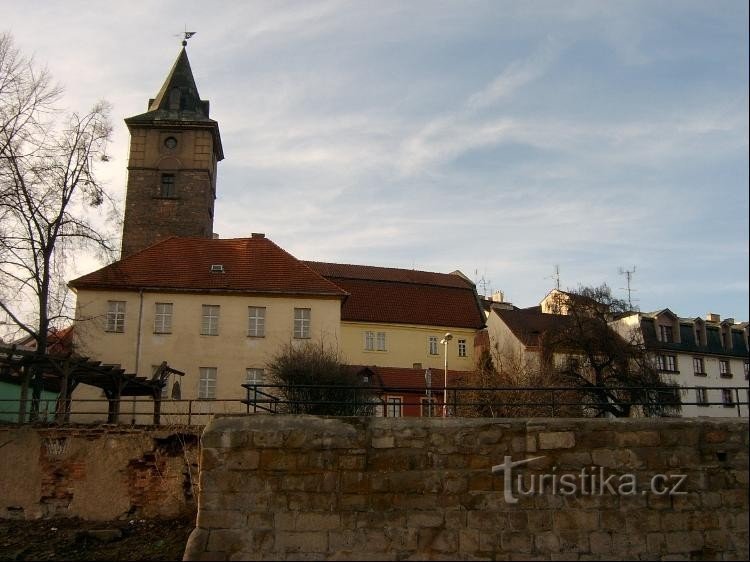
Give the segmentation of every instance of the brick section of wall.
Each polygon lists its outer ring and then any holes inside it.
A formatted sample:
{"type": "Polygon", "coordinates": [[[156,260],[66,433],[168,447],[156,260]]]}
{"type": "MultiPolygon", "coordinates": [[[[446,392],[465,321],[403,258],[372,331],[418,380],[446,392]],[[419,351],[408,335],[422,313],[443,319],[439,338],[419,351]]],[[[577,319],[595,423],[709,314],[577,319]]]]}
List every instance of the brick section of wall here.
{"type": "Polygon", "coordinates": [[[203,434],[198,520],[186,549],[185,560],[320,559],[460,559],[464,560],[748,559],[748,434],[745,422],[730,420],[532,420],[412,419],[256,416],[216,418],[203,434]],[[603,477],[605,483],[588,481],[588,493],[563,494],[562,475],[573,478],[583,470],[587,476],[603,477]],[[513,482],[506,495],[504,474],[493,474],[492,466],[535,457],[542,458],[513,468],[513,482]],[[544,493],[520,494],[515,479],[519,474],[526,489],[547,474],[544,493]],[[664,485],[676,485],[678,473],[686,475],[677,495],[659,494],[664,485]],[[652,481],[660,473],[668,479],[652,481]]]}
{"type": "Polygon", "coordinates": [[[80,517],[91,520],[111,520],[123,517],[175,517],[195,512],[195,491],[197,487],[200,428],[142,429],[109,426],[94,428],[0,428],[0,443],[2,458],[0,465],[0,518],[80,517]]]}

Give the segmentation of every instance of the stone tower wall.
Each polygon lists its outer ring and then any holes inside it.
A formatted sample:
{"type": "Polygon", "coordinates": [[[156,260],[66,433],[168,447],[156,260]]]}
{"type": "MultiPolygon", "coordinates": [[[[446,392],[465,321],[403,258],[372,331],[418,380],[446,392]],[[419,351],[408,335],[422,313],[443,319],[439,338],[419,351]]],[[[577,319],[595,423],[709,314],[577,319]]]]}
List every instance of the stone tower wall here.
{"type": "Polygon", "coordinates": [[[171,236],[211,238],[213,233],[213,221],[216,175],[216,162],[211,129],[182,129],[175,127],[131,127],[131,144],[121,258],[130,255],[171,236]],[[175,197],[166,198],[161,196],[161,176],[166,173],[175,175],[175,197]],[[167,149],[163,142],[169,137],[177,138],[177,148],[167,149]]]}

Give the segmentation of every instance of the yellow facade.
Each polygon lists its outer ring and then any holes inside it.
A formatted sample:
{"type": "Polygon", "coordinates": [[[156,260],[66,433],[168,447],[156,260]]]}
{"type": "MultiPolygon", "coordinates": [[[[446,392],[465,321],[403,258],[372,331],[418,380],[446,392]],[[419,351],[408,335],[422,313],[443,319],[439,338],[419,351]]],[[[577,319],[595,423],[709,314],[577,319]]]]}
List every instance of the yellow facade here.
{"type": "Polygon", "coordinates": [[[443,368],[445,359],[445,346],[439,343],[448,331],[454,336],[448,344],[448,368],[452,370],[469,371],[474,367],[474,337],[477,330],[462,328],[453,328],[445,326],[432,326],[400,324],[354,322],[346,321],[341,324],[341,348],[348,364],[411,368],[416,364],[420,364],[422,368],[443,368]],[[367,332],[374,332],[375,349],[367,350],[367,332]],[[385,334],[385,350],[378,350],[378,336],[381,333],[385,334]],[[430,353],[430,337],[437,339],[436,353],[430,353]],[[459,341],[464,341],[465,356],[459,355],[459,341]]]}
{"type": "Polygon", "coordinates": [[[166,360],[171,367],[186,373],[180,380],[181,399],[199,398],[199,375],[201,366],[217,369],[215,398],[243,398],[244,390],[240,385],[246,382],[246,370],[250,368],[265,368],[267,361],[285,344],[297,341],[323,342],[327,345],[337,346],[340,339],[340,300],[335,299],[273,296],[170,293],[78,290],[76,335],[80,353],[107,364],[118,364],[128,372],[150,377],[153,367],[166,360]],[[123,332],[106,332],[108,301],[125,301],[125,315],[123,332]],[[265,328],[263,337],[248,337],[248,307],[265,308],[265,328]],[[201,335],[203,305],[219,306],[218,335],[201,335]],[[172,303],[171,333],[155,333],[156,303],[172,303]],[[294,309],[310,309],[310,338],[294,339],[294,309]]]}

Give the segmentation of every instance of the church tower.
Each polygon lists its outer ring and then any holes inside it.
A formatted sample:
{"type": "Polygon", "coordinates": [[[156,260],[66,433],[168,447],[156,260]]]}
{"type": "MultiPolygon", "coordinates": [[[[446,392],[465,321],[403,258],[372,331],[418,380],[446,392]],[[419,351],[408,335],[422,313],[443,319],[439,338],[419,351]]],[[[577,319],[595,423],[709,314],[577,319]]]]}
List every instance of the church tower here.
{"type": "Polygon", "coordinates": [[[156,98],[149,100],[147,112],[124,120],[131,134],[121,259],[171,236],[212,238],[217,164],[224,156],[217,122],[209,118],[209,102],[200,99],[183,42],[183,47],[156,98]]]}

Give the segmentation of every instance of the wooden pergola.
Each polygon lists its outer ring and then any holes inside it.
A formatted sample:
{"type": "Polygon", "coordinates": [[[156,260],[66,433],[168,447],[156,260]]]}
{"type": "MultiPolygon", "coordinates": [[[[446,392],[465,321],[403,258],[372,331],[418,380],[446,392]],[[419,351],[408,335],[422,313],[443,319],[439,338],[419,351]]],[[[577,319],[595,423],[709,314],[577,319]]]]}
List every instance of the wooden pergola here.
{"type": "MultiPolygon", "coordinates": [[[[122,398],[131,397],[150,397],[154,400],[153,423],[158,426],[160,420],[162,391],[170,374],[182,376],[186,373],[170,367],[164,360],[150,378],[132,373],[126,373],[124,369],[71,353],[63,354],[41,354],[32,350],[21,349],[16,346],[0,346],[0,380],[17,384],[22,387],[19,408],[19,423],[26,421],[26,401],[24,397],[27,392],[32,372],[42,377],[38,384],[46,389],[59,391],[56,409],[56,421],[61,424],[70,420],[72,393],[79,384],[85,384],[101,389],[108,400],[108,423],[117,423],[122,398]]],[[[38,409],[38,399],[32,398],[32,416],[38,409]]]]}

